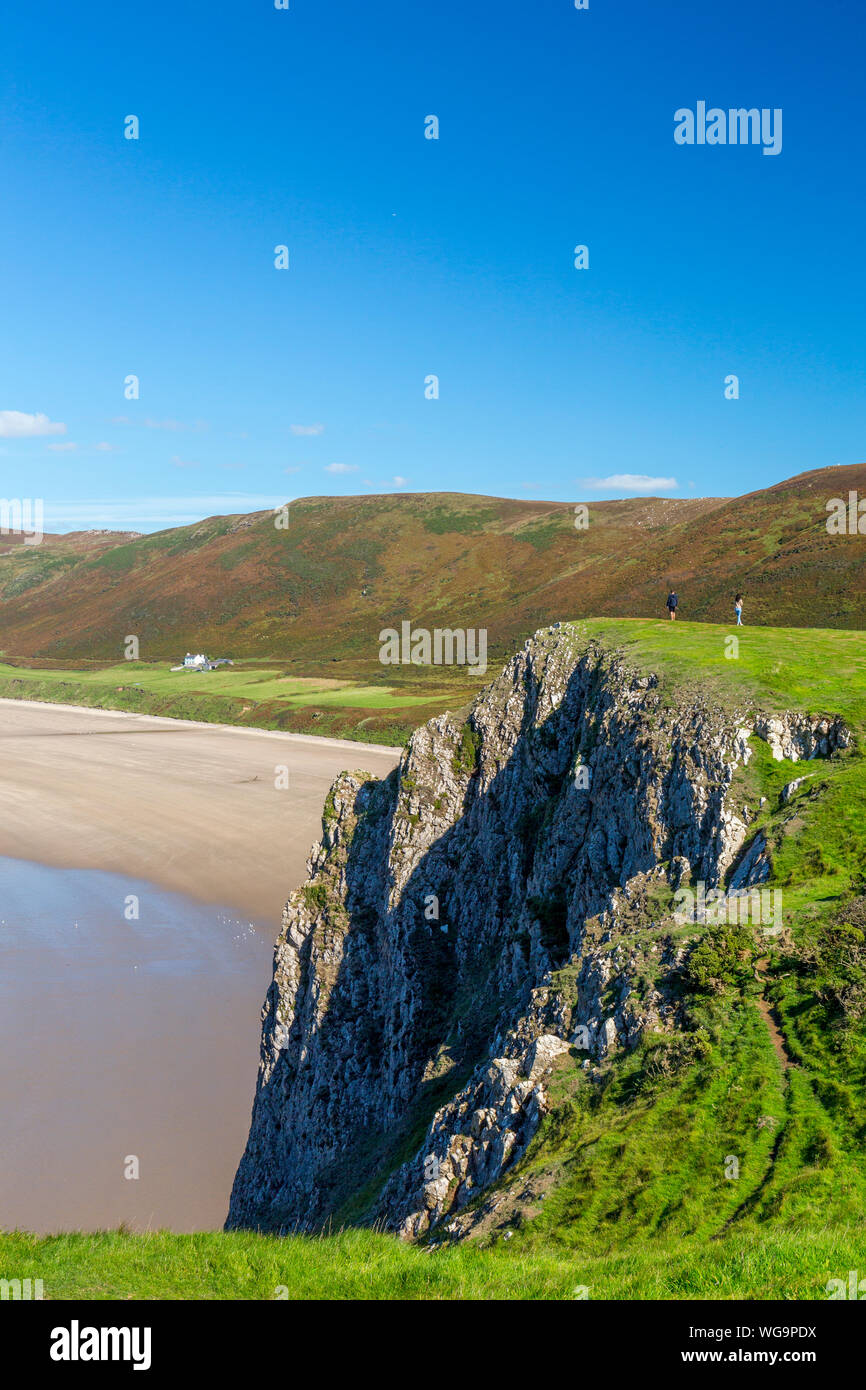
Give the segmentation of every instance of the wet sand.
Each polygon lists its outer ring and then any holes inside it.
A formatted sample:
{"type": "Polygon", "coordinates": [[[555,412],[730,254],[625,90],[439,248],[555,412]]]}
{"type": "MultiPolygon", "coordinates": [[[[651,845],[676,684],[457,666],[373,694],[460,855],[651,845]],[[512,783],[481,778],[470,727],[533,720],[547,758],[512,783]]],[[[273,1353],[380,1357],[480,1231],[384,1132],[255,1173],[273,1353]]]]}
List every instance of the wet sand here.
{"type": "Polygon", "coordinates": [[[124,1222],[133,1228],[218,1229],[225,1219],[233,1174],[244,1146],[255,1087],[260,1009],[271,968],[273,929],[231,909],[219,909],[123,876],[0,859],[0,1227],[45,1231],[113,1228],[124,1222]],[[131,920],[125,915],[134,896],[140,916],[131,920]]]}
{"type": "Polygon", "coordinates": [[[305,876],[305,862],[313,841],[320,835],[323,802],[334,777],[346,767],[385,776],[398,762],[398,749],[24,701],[0,700],[0,855],[58,866],[109,870],[142,878],[207,902],[230,906],[276,923],[287,895],[305,876]],[[276,767],[288,767],[288,790],[275,787],[276,767]]]}
{"type": "Polygon", "coordinates": [[[245,1143],[255,1088],[261,1007],[270,978],[273,942],[284,900],[303,877],[310,846],[320,833],[322,804],[334,776],[345,767],[386,775],[398,760],[397,750],[35,703],[0,700],[0,1004],[0,1227],[46,1231],[113,1227],[123,1221],[135,1228],[219,1229],[226,1216],[232,1178],[245,1143]],[[275,767],[289,767],[289,789],[275,788],[275,767]],[[140,1165],[137,1179],[124,1176],[133,1155],[140,1165]]]}

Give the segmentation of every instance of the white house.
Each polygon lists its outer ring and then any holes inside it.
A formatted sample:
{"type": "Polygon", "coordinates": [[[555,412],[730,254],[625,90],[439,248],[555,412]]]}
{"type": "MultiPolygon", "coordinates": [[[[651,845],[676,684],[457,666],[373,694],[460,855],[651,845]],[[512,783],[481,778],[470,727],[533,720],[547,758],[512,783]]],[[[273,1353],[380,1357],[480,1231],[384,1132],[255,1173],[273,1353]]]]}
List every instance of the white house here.
{"type": "Polygon", "coordinates": [[[171,671],[175,672],[187,670],[210,671],[219,666],[235,664],[228,658],[208,659],[205,654],[195,654],[187,653],[182,665],[171,667],[171,671]]]}

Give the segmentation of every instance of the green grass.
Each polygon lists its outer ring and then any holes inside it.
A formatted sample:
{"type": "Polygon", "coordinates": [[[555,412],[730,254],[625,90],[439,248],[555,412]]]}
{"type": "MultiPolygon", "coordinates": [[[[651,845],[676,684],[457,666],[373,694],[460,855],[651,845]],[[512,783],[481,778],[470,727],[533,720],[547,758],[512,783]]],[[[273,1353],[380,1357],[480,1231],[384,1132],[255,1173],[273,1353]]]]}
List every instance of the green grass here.
{"type": "Polygon", "coordinates": [[[625,656],[643,671],[660,669],[670,691],[700,683],[723,701],[748,697],[771,709],[790,708],[817,711],[830,710],[844,715],[862,727],[866,724],[866,633],[860,631],[731,625],[645,619],[604,619],[583,620],[569,628],[621,648],[625,656]],[[726,638],[736,636],[739,647],[737,658],[726,657],[726,638]]]}
{"type": "Polygon", "coordinates": [[[450,686],[419,682],[416,668],[400,686],[321,676],[297,676],[276,665],[249,660],[208,672],[172,672],[167,663],[132,661],[108,665],[94,665],[87,669],[31,667],[0,662],[0,697],[32,699],[227,724],[237,724],[354,739],[381,744],[402,745],[417,725],[466,697],[452,676],[450,686]]]}
{"type": "Polygon", "coordinates": [[[637,1247],[604,1253],[512,1250],[510,1241],[486,1251],[467,1245],[429,1251],[365,1230],[318,1238],[261,1236],[250,1233],[153,1234],[137,1235],[115,1232],[39,1237],[23,1234],[0,1235],[0,1277],[42,1279],[45,1299],[175,1299],[498,1300],[756,1299],[826,1300],[828,1281],[866,1266],[863,1234],[852,1228],[738,1234],[722,1242],[679,1241],[647,1242],[637,1247]]]}
{"type": "Polygon", "coordinates": [[[839,899],[859,879],[866,861],[866,758],[861,754],[866,736],[866,633],[810,629],[740,628],[693,623],[601,619],[573,625],[573,631],[618,647],[629,662],[644,671],[660,671],[664,696],[670,703],[698,689],[721,705],[744,713],[747,701],[767,711],[793,710],[815,714],[842,714],[856,738],[850,754],[830,761],[774,762],[758,739],[751,740],[755,754],[745,780],[753,782],[752,810],[758,791],[768,797],[768,813],[753,824],[761,829],[772,814],[778,821],[778,795],[784,783],[805,775],[808,780],[792,804],[804,810],[795,835],[780,836],[774,852],[775,882],[784,887],[789,906],[795,914],[821,903],[839,899]],[[740,639],[737,659],[725,657],[725,641],[732,633],[740,639]]]}
{"type": "Polygon", "coordinates": [[[310,705],[362,708],[399,708],[418,704],[417,696],[399,694],[387,688],[342,681],[288,676],[279,669],[244,663],[207,672],[173,672],[163,663],[129,661],[96,670],[73,672],[56,669],[30,670],[0,662],[0,677],[35,680],[41,683],[69,683],[71,677],[84,687],[116,689],[118,685],[139,686],[145,691],[164,696],[186,695],[227,697],[260,701],[276,700],[294,706],[310,705]]]}

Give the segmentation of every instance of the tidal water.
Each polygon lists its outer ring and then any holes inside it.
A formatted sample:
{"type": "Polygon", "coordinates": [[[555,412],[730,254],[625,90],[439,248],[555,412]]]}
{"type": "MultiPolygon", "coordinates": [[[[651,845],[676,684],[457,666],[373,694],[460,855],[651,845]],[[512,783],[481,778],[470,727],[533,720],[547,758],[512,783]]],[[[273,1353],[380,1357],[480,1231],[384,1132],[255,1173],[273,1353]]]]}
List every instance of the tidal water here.
{"type": "Polygon", "coordinates": [[[118,874],[56,868],[0,857],[0,1228],[44,1231],[117,1227],[186,1230],[219,1228],[225,1219],[232,1179],[245,1142],[255,1085],[261,1004],[269,981],[276,922],[251,921],[236,910],[210,906],[118,874]]]}

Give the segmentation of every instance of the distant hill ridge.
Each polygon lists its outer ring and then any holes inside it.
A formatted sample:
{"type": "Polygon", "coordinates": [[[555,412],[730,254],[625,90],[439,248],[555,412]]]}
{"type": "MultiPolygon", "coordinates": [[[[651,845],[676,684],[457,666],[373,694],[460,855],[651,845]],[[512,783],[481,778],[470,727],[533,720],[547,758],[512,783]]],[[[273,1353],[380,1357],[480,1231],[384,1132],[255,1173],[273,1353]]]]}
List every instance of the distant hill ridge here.
{"type": "Polygon", "coordinates": [[[491,656],[505,654],[530,631],[561,616],[660,616],[669,584],[678,589],[681,618],[726,622],[737,590],[746,594],[745,623],[866,628],[866,536],[827,534],[827,502],[853,491],[866,498],[866,464],[815,470],[739,498],[589,500],[587,529],[578,529],[575,504],[444,493],[302,498],[290,503],[288,528],[276,529],[271,511],[210,519],[149,535],[87,531],[45,538],[41,546],[24,545],[16,534],[0,537],[0,649],[6,657],[117,659],[127,634],[137,634],[147,658],[172,659],[192,645],[246,657],[277,656],[315,664],[331,658],[361,666],[377,660],[379,631],[409,618],[415,626],[486,628],[491,656]]]}

